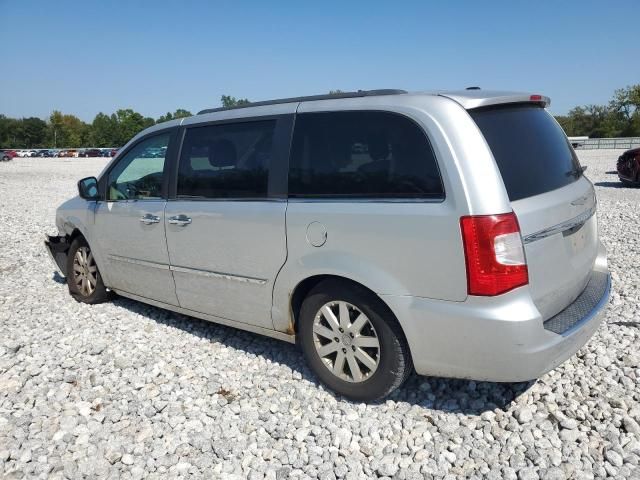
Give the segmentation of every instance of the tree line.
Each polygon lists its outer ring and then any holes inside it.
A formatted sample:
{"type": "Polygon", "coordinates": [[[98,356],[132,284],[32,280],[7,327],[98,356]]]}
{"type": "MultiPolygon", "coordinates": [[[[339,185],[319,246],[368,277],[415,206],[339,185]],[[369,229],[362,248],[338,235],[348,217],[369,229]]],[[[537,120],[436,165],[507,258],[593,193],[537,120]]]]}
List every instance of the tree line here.
{"type": "Polygon", "coordinates": [[[110,115],[101,112],[97,114],[91,123],[87,123],[72,114],[65,114],[59,111],[53,111],[46,121],[36,117],[16,119],[0,114],[0,148],[73,148],[89,146],[96,147],[118,147],[123,145],[133,136],[140,131],[156,123],[181,116],[191,116],[190,112],[180,109],[173,113],[168,113],[155,120],[130,109],[120,109],[110,115]]]}
{"type": "MultiPolygon", "coordinates": [[[[131,109],[120,109],[110,115],[99,112],[90,124],[71,114],[66,114],[55,110],[46,121],[36,117],[32,117],[16,119],[0,114],[0,148],[74,148],[87,146],[98,147],[120,147],[140,131],[155,124],[178,118],[192,116],[191,112],[184,109],[168,112],[156,119],[145,116],[131,109]]],[[[586,136],[598,138],[640,136],[640,84],[626,87],[615,91],[612,99],[605,105],[589,105],[576,107],[567,114],[555,117],[569,136],[586,136]]],[[[222,95],[220,101],[223,107],[241,106],[250,103],[248,99],[222,95]]],[[[339,89],[330,93],[340,93],[339,89]]]]}
{"type": "MultiPolygon", "coordinates": [[[[0,148],[74,148],[90,146],[95,147],[119,147],[123,145],[137,133],[150,126],[174,119],[192,116],[191,112],[185,109],[178,109],[173,112],[169,112],[155,119],[143,115],[131,109],[120,109],[110,115],[101,112],[97,114],[91,123],[87,123],[72,114],[65,114],[59,111],[53,111],[46,121],[36,117],[32,117],[16,119],[0,114],[0,148]]],[[[248,99],[237,99],[231,96],[223,95],[221,99],[222,106],[228,107],[250,103],[248,99]]]]}
{"type": "Polygon", "coordinates": [[[626,87],[615,91],[612,99],[605,105],[589,105],[576,107],[569,111],[567,115],[556,117],[568,136],[588,136],[593,138],[640,137],[640,84],[626,87]]]}

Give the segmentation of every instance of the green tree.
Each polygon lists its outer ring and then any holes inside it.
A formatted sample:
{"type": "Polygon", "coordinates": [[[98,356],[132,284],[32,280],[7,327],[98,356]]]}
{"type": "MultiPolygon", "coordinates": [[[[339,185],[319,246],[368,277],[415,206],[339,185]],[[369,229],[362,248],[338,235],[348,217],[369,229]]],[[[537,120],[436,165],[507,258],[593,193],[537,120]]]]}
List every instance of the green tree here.
{"type": "Polygon", "coordinates": [[[615,91],[612,100],[606,105],[591,105],[575,107],[567,115],[555,117],[569,136],[610,137],[640,136],[640,85],[632,85],[615,91]]]}
{"type": "Polygon", "coordinates": [[[58,111],[53,111],[49,118],[48,127],[48,144],[54,147],[63,147],[65,144],[65,140],[63,128],[63,114],[58,111]]]}
{"type": "Polygon", "coordinates": [[[85,146],[89,143],[91,127],[74,115],[67,114],[63,114],[59,111],[53,111],[49,118],[47,137],[46,143],[50,146],[61,148],[76,148],[85,146]]]}
{"type": "Polygon", "coordinates": [[[194,115],[190,111],[183,109],[177,109],[174,113],[168,112],[164,115],[159,117],[156,121],[156,123],[160,123],[168,121],[175,119],[188,117],[194,115]]]}
{"type": "Polygon", "coordinates": [[[99,147],[110,147],[118,145],[118,124],[116,116],[113,114],[109,116],[101,112],[96,115],[91,126],[90,143],[92,146],[99,147]]]}
{"type": "Polygon", "coordinates": [[[225,95],[221,95],[221,103],[223,107],[228,108],[240,106],[250,104],[251,102],[247,99],[237,99],[234,97],[225,95]]]}
{"type": "Polygon", "coordinates": [[[23,148],[27,146],[24,143],[24,135],[23,126],[21,120],[1,116],[3,117],[0,123],[0,146],[3,148],[23,148]]]}
{"type": "Polygon", "coordinates": [[[11,119],[7,117],[3,114],[0,114],[0,148],[8,148],[9,125],[10,126],[11,119]]]}
{"type": "Polygon", "coordinates": [[[22,145],[26,148],[43,147],[46,145],[47,137],[47,126],[46,122],[39,118],[35,117],[31,117],[22,119],[22,145]]]}
{"type": "Polygon", "coordinates": [[[640,134],[640,84],[616,90],[613,98],[609,104],[610,108],[619,128],[621,136],[635,136],[640,134]]]}
{"type": "Polygon", "coordinates": [[[118,126],[118,133],[115,139],[117,146],[121,146],[128,142],[131,138],[144,129],[155,124],[155,121],[151,118],[147,117],[143,117],[140,113],[136,112],[131,109],[118,109],[115,114],[118,126]]]}

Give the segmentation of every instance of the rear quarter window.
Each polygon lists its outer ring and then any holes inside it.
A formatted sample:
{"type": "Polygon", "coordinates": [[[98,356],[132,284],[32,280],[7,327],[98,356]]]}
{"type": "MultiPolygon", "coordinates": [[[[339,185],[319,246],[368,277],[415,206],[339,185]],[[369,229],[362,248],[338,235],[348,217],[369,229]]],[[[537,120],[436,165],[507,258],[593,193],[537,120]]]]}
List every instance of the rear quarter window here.
{"type": "Polygon", "coordinates": [[[565,186],[577,180],[582,174],[578,160],[563,130],[551,116],[542,107],[531,105],[508,105],[473,110],[469,112],[481,131],[491,150],[499,169],[509,197],[513,201],[545,193],[565,186]]]}
{"type": "Polygon", "coordinates": [[[289,182],[289,196],[303,198],[432,199],[443,199],[444,192],[435,156],[425,132],[413,121],[401,115],[388,112],[374,112],[352,111],[346,112],[305,113],[297,115],[296,119],[290,163],[289,182]]]}

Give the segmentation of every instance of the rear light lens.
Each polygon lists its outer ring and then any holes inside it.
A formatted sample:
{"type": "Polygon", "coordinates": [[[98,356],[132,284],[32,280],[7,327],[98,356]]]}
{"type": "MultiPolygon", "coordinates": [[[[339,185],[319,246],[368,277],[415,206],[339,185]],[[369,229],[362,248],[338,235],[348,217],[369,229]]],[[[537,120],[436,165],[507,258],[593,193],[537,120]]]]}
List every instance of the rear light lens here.
{"type": "Polygon", "coordinates": [[[507,214],[479,216],[466,216],[461,218],[460,222],[466,261],[468,291],[468,295],[487,296],[495,296],[509,291],[520,286],[528,284],[528,273],[522,240],[516,215],[512,212],[507,214]]]}

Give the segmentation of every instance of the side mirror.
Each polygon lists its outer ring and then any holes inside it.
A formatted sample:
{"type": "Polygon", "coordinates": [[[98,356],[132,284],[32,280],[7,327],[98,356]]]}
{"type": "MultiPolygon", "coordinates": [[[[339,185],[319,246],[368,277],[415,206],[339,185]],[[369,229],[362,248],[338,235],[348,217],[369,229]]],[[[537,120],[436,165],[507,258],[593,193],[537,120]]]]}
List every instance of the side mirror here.
{"type": "Polygon", "coordinates": [[[88,177],[81,179],[78,183],[78,189],[80,197],[86,200],[98,200],[98,180],[94,177],[88,177]]]}

